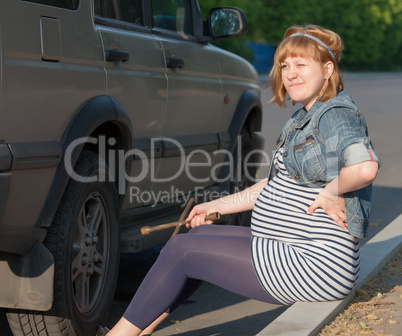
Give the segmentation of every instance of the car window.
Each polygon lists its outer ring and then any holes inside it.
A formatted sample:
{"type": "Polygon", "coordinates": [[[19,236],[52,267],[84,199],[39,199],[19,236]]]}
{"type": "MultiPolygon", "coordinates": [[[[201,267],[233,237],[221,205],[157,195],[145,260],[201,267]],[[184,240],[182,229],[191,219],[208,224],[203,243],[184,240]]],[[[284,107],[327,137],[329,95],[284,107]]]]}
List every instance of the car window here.
{"type": "Polygon", "coordinates": [[[143,24],[141,0],[94,0],[95,8],[95,14],[105,18],[109,18],[121,21],[128,22],[136,24],[143,24]]]}
{"type": "Polygon", "coordinates": [[[79,0],[25,0],[25,1],[37,3],[51,6],[64,8],[66,9],[75,10],[78,8],[79,0]]]}
{"type": "Polygon", "coordinates": [[[190,0],[152,0],[152,7],[153,27],[165,29],[181,33],[189,34],[193,34],[193,27],[190,0]]]}

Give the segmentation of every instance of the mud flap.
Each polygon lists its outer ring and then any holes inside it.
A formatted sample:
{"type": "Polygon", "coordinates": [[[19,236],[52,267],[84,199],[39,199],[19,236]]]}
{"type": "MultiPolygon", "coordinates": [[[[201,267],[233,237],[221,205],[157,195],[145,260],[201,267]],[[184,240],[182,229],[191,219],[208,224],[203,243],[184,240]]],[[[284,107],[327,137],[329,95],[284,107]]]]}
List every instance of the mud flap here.
{"type": "Polygon", "coordinates": [[[54,261],[52,254],[38,241],[33,247],[27,255],[23,256],[7,253],[0,253],[0,307],[46,311],[50,309],[52,305],[53,297],[54,261]]]}

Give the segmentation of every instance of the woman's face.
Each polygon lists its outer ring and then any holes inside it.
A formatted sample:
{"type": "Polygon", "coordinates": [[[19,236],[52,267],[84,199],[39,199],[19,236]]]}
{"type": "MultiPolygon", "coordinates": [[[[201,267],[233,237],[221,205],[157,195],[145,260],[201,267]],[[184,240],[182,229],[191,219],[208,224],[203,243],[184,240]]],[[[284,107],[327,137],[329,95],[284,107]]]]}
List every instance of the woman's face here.
{"type": "Polygon", "coordinates": [[[331,67],[332,69],[332,62],[328,62],[323,66],[321,63],[309,58],[309,59],[301,57],[288,57],[281,63],[282,79],[286,90],[293,101],[300,102],[305,106],[306,110],[309,110],[314,103],[321,91],[325,83],[329,73],[332,74],[331,67]]]}

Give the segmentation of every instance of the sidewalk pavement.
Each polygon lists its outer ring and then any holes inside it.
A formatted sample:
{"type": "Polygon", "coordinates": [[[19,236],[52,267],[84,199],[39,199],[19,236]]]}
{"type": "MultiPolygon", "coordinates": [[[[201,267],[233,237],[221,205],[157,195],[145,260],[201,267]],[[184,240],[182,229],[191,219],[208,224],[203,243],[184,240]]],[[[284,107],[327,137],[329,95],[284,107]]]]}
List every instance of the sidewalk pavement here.
{"type": "MultiPolygon", "coordinates": [[[[388,261],[392,259],[402,246],[402,213],[361,248],[361,269],[358,282],[353,292],[343,300],[338,301],[306,303],[302,302],[294,304],[284,312],[259,333],[256,336],[310,336],[315,335],[327,324],[331,321],[350,303],[354,296],[356,290],[360,288],[377,275],[388,261]]],[[[402,324],[402,319],[399,323],[402,324]]]]}

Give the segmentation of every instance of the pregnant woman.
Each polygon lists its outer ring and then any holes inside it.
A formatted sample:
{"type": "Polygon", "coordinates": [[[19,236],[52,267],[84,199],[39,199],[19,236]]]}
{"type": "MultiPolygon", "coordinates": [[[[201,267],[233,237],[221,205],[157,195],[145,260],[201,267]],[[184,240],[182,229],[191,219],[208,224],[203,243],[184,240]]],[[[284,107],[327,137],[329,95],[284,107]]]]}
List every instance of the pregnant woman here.
{"type": "Polygon", "coordinates": [[[365,120],[350,96],[344,89],[338,66],[341,57],[342,40],[335,32],[311,25],[304,27],[295,26],[288,29],[276,52],[270,78],[273,94],[272,102],[284,107],[287,97],[293,103],[299,102],[304,106],[294,113],[285,125],[277,142],[268,178],[239,193],[195,206],[188,216],[190,230],[188,234],[178,235],[169,241],[141,285],[120,321],[109,331],[105,328],[99,328],[98,335],[121,336],[149,335],[166,316],[185,300],[205,281],[250,298],[277,304],[291,304],[298,301],[325,301],[342,299],[351,292],[359,274],[359,238],[365,237],[369,218],[371,202],[371,184],[377,175],[379,160],[370,141],[365,120]],[[206,225],[205,216],[210,213],[230,214],[253,209],[251,227],[206,225]]]}

